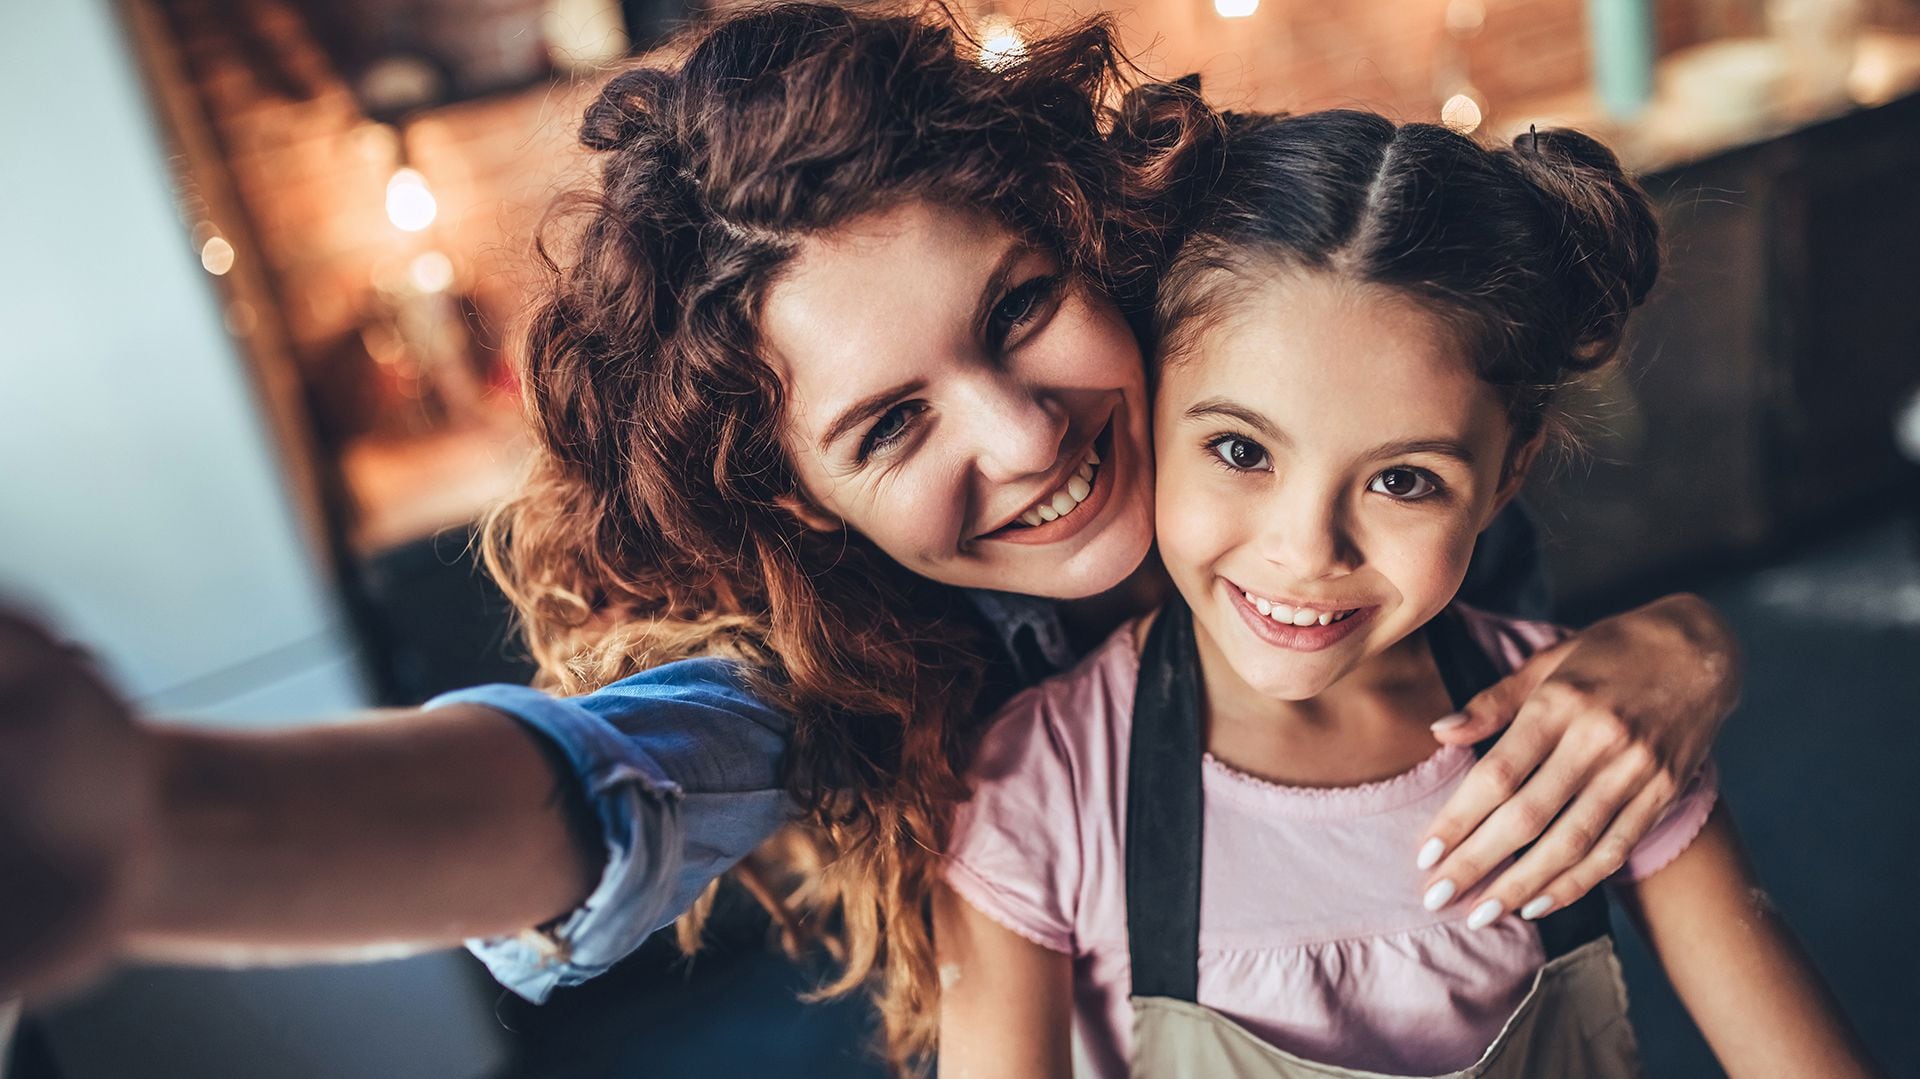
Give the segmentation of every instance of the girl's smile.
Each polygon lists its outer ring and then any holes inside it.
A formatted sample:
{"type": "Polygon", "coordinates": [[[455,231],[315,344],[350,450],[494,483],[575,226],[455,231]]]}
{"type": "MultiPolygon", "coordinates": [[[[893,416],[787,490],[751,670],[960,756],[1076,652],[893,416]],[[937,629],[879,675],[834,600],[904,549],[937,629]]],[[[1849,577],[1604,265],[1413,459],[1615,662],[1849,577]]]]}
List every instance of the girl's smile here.
{"type": "Polygon", "coordinates": [[[1156,405],[1157,505],[1161,557],[1192,609],[1211,701],[1239,700],[1241,715],[1273,714],[1274,703],[1314,699],[1404,640],[1450,601],[1464,576],[1475,537],[1519,485],[1505,476],[1511,429],[1497,395],[1479,378],[1453,331],[1426,308],[1395,291],[1318,271],[1254,265],[1236,267],[1229,294],[1163,358],[1156,405]]]}

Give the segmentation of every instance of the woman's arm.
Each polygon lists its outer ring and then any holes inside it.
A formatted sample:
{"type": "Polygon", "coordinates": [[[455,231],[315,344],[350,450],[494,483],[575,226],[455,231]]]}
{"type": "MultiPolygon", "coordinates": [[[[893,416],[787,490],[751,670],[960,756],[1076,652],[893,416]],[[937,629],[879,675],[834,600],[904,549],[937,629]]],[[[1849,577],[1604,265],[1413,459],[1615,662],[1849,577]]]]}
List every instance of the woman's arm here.
{"type": "Polygon", "coordinates": [[[0,613],[0,910],[0,988],[29,988],[71,979],[125,951],[185,960],[254,962],[332,957],[373,947],[423,947],[535,925],[572,908],[591,890],[605,855],[570,826],[562,801],[563,778],[530,731],[498,712],[472,705],[384,716],[368,722],[264,734],[194,732],[139,724],[80,654],[23,620],[0,613]]]}
{"type": "Polygon", "coordinates": [[[136,877],[141,883],[127,926],[128,946],[137,954],[183,961],[264,962],[357,957],[373,950],[453,945],[466,938],[508,934],[549,920],[579,905],[595,886],[605,857],[596,836],[568,826],[569,785],[526,728],[499,712],[471,704],[425,711],[394,711],[345,724],[260,734],[239,734],[144,728],[158,794],[136,877]]]}
{"type": "Polygon", "coordinates": [[[1452,726],[1436,726],[1436,737],[1451,744],[1473,744],[1509,726],[1436,817],[1418,858],[1423,868],[1431,867],[1425,888],[1449,881],[1460,895],[1521,849],[1534,844],[1489,886],[1481,902],[1495,901],[1503,911],[1527,910],[1536,915],[1572,902],[1615,872],[1706,758],[1721,725],[1737,700],[1740,680],[1737,643],[1723,620],[1699,597],[1678,594],[1596,623],[1570,640],[1537,654],[1505,680],[1476,697],[1452,726]]]}
{"type": "Polygon", "coordinates": [[[995,922],[947,888],[940,887],[933,901],[936,952],[943,988],[941,992],[938,1073],[945,1079],[982,1079],[1016,1075],[1036,1079],[1071,1079],[1072,971],[1070,957],[1033,943],[995,922]]]}
{"type": "Polygon", "coordinates": [[[1699,836],[1674,862],[1640,883],[1621,888],[1622,898],[1685,1005],[1729,1076],[1821,1076],[1833,1079],[1878,1074],[1866,1052],[1792,934],[1754,878],[1723,805],[1717,808],[1699,836]]]}

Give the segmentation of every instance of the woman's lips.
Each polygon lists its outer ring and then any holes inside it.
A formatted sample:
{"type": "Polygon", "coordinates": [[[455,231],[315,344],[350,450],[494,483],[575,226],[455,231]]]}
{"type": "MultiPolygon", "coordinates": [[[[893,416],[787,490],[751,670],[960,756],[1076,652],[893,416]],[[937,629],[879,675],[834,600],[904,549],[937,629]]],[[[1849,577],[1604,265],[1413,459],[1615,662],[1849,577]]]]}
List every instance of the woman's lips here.
{"type": "Polygon", "coordinates": [[[1370,605],[1352,609],[1352,613],[1340,620],[1326,625],[1312,624],[1305,627],[1280,623],[1262,613],[1245,598],[1245,592],[1232,582],[1221,578],[1220,585],[1232,605],[1257,637],[1274,646],[1297,652],[1315,652],[1331,647],[1353,633],[1377,612],[1378,607],[1370,605]]]}
{"type": "Polygon", "coordinates": [[[1081,531],[1097,518],[1110,498],[1122,466],[1113,435],[1115,419],[1111,419],[1091,446],[1100,457],[1087,498],[1080,501],[1070,513],[1036,526],[1024,525],[1018,521],[982,536],[983,540],[1032,545],[1055,543],[1070,538],[1081,531]]]}

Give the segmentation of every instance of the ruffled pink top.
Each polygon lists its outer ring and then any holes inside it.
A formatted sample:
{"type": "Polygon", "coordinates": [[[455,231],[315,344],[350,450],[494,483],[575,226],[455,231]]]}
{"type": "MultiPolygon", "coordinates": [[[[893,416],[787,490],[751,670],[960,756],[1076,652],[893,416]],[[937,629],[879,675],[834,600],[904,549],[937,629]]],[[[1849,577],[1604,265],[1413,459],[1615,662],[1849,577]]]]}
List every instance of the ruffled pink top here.
{"type": "MultiPolygon", "coordinates": [[[[1431,820],[1474,762],[1471,749],[1444,746],[1411,770],[1384,781],[1346,788],[1294,788],[1267,783],[1206,757],[1198,1002],[1230,1017],[1270,1043],[1302,1057],[1358,1069],[1421,1074],[1461,1069],[1479,1058],[1524,995],[1544,957],[1534,927],[1510,915],[1479,931],[1465,928],[1473,893],[1437,913],[1424,910],[1415,856],[1431,820]]],[[[958,813],[949,852],[948,881],[971,905],[1022,936],[1073,958],[1079,1047],[1097,1075],[1124,1077],[1131,1046],[1123,840],[1128,744],[1138,662],[1131,626],[1123,628],[1073,670],[1015,697],[995,721],[974,767],[975,797],[958,813]]],[[[1640,880],[1667,864],[1693,840],[1712,809],[1716,787],[1709,765],[1634,852],[1621,876],[1640,880]]],[[[1503,671],[1559,635],[1553,627],[1502,620],[1468,610],[1470,626],[1503,671]]]]}

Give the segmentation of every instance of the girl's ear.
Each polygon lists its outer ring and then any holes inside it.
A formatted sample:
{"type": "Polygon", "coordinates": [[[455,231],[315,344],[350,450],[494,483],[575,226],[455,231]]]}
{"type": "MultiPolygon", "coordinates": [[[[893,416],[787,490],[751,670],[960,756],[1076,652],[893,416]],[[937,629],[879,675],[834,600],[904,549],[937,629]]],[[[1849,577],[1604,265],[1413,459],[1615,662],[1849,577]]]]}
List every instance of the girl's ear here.
{"type": "Polygon", "coordinates": [[[1546,440],[1546,433],[1542,430],[1526,442],[1511,449],[1503,466],[1501,482],[1487,518],[1488,524],[1519,494],[1546,440]]]}
{"type": "Polygon", "coordinates": [[[820,532],[838,532],[845,527],[844,522],[816,506],[804,494],[790,493],[776,497],[775,503],[783,510],[790,514],[806,528],[820,532]]]}

